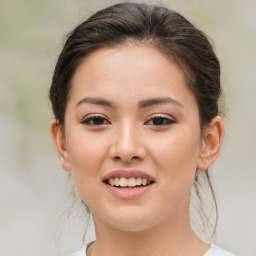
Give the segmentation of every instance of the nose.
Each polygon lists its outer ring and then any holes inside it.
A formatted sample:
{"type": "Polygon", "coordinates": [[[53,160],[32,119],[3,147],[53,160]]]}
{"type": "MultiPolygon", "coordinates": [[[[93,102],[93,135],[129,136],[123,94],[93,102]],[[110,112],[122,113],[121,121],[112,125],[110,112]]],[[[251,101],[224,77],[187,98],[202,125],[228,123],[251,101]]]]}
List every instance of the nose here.
{"type": "Polygon", "coordinates": [[[145,148],[143,144],[143,139],[137,128],[136,128],[134,124],[127,124],[127,123],[122,125],[122,127],[117,127],[113,133],[114,133],[112,142],[109,153],[111,158],[116,161],[120,160],[127,163],[132,162],[135,160],[142,160],[144,159],[146,155],[145,148]]]}

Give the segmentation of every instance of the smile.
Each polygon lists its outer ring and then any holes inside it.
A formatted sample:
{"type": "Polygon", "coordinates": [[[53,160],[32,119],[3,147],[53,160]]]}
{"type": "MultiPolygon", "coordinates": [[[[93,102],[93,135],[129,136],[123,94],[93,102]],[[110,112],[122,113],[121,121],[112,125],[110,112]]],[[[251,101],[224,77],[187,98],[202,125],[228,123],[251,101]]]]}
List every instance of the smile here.
{"type": "Polygon", "coordinates": [[[128,200],[132,199],[139,198],[151,191],[155,184],[156,180],[152,176],[145,172],[140,170],[132,169],[119,169],[111,172],[107,174],[103,177],[103,182],[107,190],[113,195],[118,198],[128,200]]]}
{"type": "Polygon", "coordinates": [[[111,178],[106,181],[109,185],[117,187],[134,187],[145,186],[149,185],[154,182],[146,179],[147,178],[137,177],[138,178],[134,177],[127,178],[125,177],[114,177],[116,178],[111,178]]]}

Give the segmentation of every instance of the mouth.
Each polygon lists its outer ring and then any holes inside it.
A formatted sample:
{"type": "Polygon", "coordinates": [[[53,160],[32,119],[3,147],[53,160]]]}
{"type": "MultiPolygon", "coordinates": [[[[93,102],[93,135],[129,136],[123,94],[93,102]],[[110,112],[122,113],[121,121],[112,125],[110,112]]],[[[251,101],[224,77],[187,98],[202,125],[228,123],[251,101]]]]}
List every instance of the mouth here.
{"type": "Polygon", "coordinates": [[[113,195],[118,197],[122,199],[133,199],[142,197],[143,195],[148,193],[148,191],[151,191],[154,183],[155,183],[155,179],[147,173],[143,171],[131,169],[127,170],[121,169],[117,169],[119,170],[113,170],[115,171],[109,173],[105,176],[103,178],[103,182],[105,185],[108,191],[112,193],[113,195]]]}
{"type": "Polygon", "coordinates": [[[124,177],[114,177],[104,180],[104,183],[114,187],[125,188],[135,188],[148,186],[154,183],[154,181],[148,179],[143,177],[132,177],[128,178],[124,177]]]}

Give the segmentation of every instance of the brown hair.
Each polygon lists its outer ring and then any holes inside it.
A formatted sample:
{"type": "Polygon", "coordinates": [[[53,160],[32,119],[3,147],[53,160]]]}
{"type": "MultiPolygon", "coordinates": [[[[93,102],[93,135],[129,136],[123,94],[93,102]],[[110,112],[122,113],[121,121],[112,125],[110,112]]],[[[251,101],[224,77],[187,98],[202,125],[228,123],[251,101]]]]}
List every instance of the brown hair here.
{"type": "MultiPolygon", "coordinates": [[[[220,111],[219,106],[219,100],[221,95],[220,76],[220,64],[207,37],[203,32],[196,28],[186,19],[176,12],[163,7],[159,7],[151,5],[134,3],[122,3],[111,6],[96,13],[75,28],[69,35],[57,62],[53,76],[49,95],[55,117],[61,126],[64,128],[65,116],[65,111],[72,78],[82,59],[98,49],[106,47],[114,47],[123,44],[132,43],[152,46],[167,56],[179,66],[183,72],[185,76],[187,86],[191,90],[197,101],[200,115],[200,124],[202,129],[208,125],[214,117],[218,115],[220,111]]],[[[205,174],[215,205],[216,213],[217,211],[216,201],[207,169],[205,174]]],[[[195,182],[196,194],[200,196],[197,182],[198,178],[196,173],[195,182]]]]}

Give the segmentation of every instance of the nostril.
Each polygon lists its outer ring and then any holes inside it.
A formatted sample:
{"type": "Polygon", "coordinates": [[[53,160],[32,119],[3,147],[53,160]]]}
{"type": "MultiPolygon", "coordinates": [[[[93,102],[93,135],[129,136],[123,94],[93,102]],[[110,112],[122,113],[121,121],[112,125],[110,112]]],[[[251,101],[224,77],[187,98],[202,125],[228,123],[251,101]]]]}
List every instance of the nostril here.
{"type": "Polygon", "coordinates": [[[128,162],[132,160],[136,160],[141,158],[138,156],[127,157],[123,156],[124,157],[116,156],[115,155],[114,160],[122,160],[126,162],[128,162]]]}

